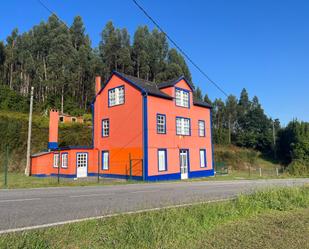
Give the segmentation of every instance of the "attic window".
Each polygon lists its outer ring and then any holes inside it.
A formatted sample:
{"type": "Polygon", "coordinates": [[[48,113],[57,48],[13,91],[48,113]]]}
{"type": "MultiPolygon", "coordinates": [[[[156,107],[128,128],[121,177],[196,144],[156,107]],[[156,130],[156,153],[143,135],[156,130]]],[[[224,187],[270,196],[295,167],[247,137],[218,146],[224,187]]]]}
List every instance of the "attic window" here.
{"type": "Polygon", "coordinates": [[[182,89],[176,88],[175,90],[175,94],[176,104],[177,106],[189,108],[189,91],[182,89]]]}
{"type": "Polygon", "coordinates": [[[120,86],[109,90],[108,93],[108,102],[110,107],[112,106],[124,104],[125,97],[124,96],[124,86],[120,86]]]}

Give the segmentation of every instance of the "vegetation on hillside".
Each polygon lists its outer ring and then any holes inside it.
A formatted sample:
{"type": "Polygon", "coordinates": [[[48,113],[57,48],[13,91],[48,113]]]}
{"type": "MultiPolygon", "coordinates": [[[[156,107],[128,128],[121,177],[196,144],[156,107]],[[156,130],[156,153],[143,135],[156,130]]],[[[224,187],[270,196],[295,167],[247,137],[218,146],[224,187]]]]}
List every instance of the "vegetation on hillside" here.
{"type": "MultiPolygon", "coordinates": [[[[264,241],[272,246],[273,238],[280,236],[279,231],[283,231],[291,236],[284,241],[289,241],[288,245],[301,245],[301,243],[309,243],[307,234],[308,230],[308,209],[304,209],[305,216],[297,215],[295,221],[301,221],[301,226],[290,218],[291,223],[285,223],[286,219],[276,219],[276,217],[301,212],[303,208],[309,208],[309,187],[290,187],[261,191],[248,196],[243,195],[232,201],[220,203],[194,205],[190,207],[174,208],[164,210],[127,215],[121,215],[110,218],[88,221],[43,229],[3,235],[0,238],[0,247],[8,248],[127,248],[230,248],[231,241],[226,239],[221,241],[221,237],[229,237],[230,232],[236,235],[233,239],[244,238],[247,243],[250,238],[255,241],[254,235],[258,237],[259,247],[254,244],[249,244],[253,248],[265,248],[260,244],[264,241]],[[245,222],[249,219],[254,219],[254,215],[265,215],[269,218],[268,223],[258,220],[254,228],[266,235],[262,240],[260,234],[252,234],[252,230],[227,230],[225,226],[245,222]],[[295,231],[302,232],[303,236],[299,235],[295,237],[295,231]],[[281,230],[272,230],[275,225],[281,230]],[[214,232],[218,241],[213,240],[214,232]]],[[[247,246],[241,247],[241,241],[232,241],[233,248],[248,248],[247,246]]],[[[286,246],[279,248],[291,248],[286,246]]]]}

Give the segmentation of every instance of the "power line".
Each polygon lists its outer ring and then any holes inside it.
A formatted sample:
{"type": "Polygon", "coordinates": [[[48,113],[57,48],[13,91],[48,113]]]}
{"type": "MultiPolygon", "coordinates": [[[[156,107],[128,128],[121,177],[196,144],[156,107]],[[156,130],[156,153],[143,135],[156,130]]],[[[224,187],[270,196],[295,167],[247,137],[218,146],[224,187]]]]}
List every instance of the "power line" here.
{"type": "Polygon", "coordinates": [[[181,47],[168,35],[158,23],[158,22],[153,19],[150,15],[136,0],[132,0],[134,3],[151,21],[168,39],[191,63],[199,72],[207,78],[209,82],[210,82],[220,91],[227,97],[228,97],[228,94],[214,81],[199,67],[181,47]]]}

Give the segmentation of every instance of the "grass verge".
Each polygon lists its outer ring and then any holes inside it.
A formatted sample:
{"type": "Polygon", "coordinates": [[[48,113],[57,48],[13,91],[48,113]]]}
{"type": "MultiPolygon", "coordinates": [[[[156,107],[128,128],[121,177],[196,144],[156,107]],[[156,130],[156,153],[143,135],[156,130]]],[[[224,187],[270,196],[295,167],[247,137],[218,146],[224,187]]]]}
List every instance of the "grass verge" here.
{"type": "MultiPolygon", "coordinates": [[[[309,205],[309,186],[302,187],[270,189],[247,196],[239,196],[236,200],[222,203],[206,204],[202,204],[189,207],[141,213],[132,215],[122,215],[115,217],[72,224],[56,227],[44,229],[4,235],[0,237],[0,248],[98,248],[207,248],[208,242],[214,241],[210,248],[230,248],[228,237],[223,244],[215,244],[216,240],[212,238],[214,232],[219,240],[221,236],[227,236],[229,229],[225,227],[235,222],[236,226],[242,227],[241,223],[236,222],[247,222],[246,225],[254,225],[250,219],[275,214],[273,222],[278,221],[277,214],[288,212],[292,217],[295,210],[302,208],[305,213],[309,205]],[[221,234],[221,229],[225,232],[221,234]]],[[[263,232],[269,234],[276,231],[264,229],[264,222],[256,223],[257,231],[263,230],[263,232]]],[[[250,231],[239,229],[239,236],[248,236],[250,231]]],[[[262,247],[257,247],[249,241],[250,247],[234,247],[237,248],[264,248],[262,247]]],[[[304,225],[299,229],[306,229],[308,226],[308,214],[304,225]]],[[[292,234],[293,225],[287,227],[289,234],[292,234]]],[[[280,227],[284,227],[286,224],[276,224],[280,227]]],[[[273,238],[269,235],[268,241],[273,238]]],[[[292,244],[293,239],[292,235],[290,239],[292,244]]],[[[272,229],[273,223],[268,227],[272,229]]]]}

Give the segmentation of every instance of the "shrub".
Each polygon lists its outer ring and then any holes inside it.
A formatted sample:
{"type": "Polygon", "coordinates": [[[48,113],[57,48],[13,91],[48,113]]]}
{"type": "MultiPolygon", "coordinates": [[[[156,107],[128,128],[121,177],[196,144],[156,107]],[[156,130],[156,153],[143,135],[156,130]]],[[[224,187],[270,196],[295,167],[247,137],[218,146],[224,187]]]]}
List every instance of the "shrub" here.
{"type": "Polygon", "coordinates": [[[309,175],[309,163],[303,160],[293,160],[292,163],[289,164],[288,168],[288,172],[293,175],[300,176],[304,176],[309,175]]]}

